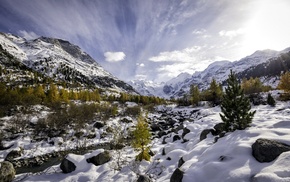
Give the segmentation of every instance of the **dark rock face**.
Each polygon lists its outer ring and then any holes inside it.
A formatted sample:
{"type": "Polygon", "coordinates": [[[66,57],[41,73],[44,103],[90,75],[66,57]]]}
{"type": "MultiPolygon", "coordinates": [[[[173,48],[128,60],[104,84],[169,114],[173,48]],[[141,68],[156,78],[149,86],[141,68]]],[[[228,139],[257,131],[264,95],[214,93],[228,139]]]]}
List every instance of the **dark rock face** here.
{"type": "Polygon", "coordinates": [[[69,160],[65,158],[64,158],[61,163],[60,167],[64,174],[65,173],[70,173],[74,171],[75,171],[76,167],[76,165],[72,162],[69,160]]]}
{"type": "Polygon", "coordinates": [[[171,86],[166,85],[163,87],[163,91],[165,94],[169,94],[173,89],[173,87],[171,86]]]}
{"type": "Polygon", "coordinates": [[[214,133],[214,130],[212,129],[206,129],[202,131],[200,135],[200,141],[201,141],[207,138],[207,135],[210,133],[214,133]]]}
{"type": "Polygon", "coordinates": [[[15,177],[15,170],[12,164],[13,163],[7,162],[9,161],[5,161],[1,163],[0,174],[0,181],[3,182],[1,181],[6,182],[12,182],[15,177]]]}
{"type": "Polygon", "coordinates": [[[180,168],[185,162],[183,158],[184,157],[181,157],[178,162],[178,168],[180,168]]]}
{"type": "Polygon", "coordinates": [[[88,163],[92,163],[97,166],[107,163],[109,160],[110,162],[111,157],[110,153],[107,151],[105,151],[101,153],[96,156],[89,158],[87,160],[88,163]]]}
{"type": "Polygon", "coordinates": [[[182,171],[178,168],[173,172],[173,173],[170,179],[170,182],[182,182],[182,180],[184,172],[182,171]]]}
{"type": "Polygon", "coordinates": [[[100,122],[97,122],[92,126],[98,129],[102,128],[104,125],[104,124],[100,122]]]}
{"type": "Polygon", "coordinates": [[[148,176],[144,175],[140,175],[137,180],[137,182],[151,182],[151,180],[148,176]]]}
{"type": "Polygon", "coordinates": [[[282,153],[288,151],[290,151],[290,146],[283,143],[272,140],[266,139],[259,138],[261,139],[257,139],[255,143],[252,146],[252,154],[257,161],[262,162],[270,162],[274,160],[282,153]]]}

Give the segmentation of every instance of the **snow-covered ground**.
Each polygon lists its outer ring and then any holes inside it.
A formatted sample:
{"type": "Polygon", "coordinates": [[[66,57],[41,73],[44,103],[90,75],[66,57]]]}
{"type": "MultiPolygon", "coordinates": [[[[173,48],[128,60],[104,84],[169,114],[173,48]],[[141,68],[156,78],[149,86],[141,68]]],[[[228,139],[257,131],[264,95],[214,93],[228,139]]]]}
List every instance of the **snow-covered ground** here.
{"type": "MultiPolygon", "coordinates": [[[[285,152],[272,162],[266,163],[259,163],[252,155],[252,144],[259,138],[273,139],[290,145],[290,102],[277,102],[276,108],[267,105],[253,106],[252,109],[257,111],[250,127],[244,130],[238,130],[228,134],[214,143],[214,137],[210,133],[205,140],[200,141],[200,134],[205,129],[211,129],[216,124],[221,122],[220,115],[220,107],[206,108],[199,108],[198,114],[190,114],[195,108],[180,108],[173,106],[167,108],[173,112],[181,112],[185,115],[190,116],[182,124],[191,131],[183,137],[189,141],[178,140],[173,142],[173,136],[178,134],[181,138],[183,131],[182,129],[175,133],[167,133],[164,145],[163,138],[155,138],[152,142],[151,150],[155,153],[150,162],[144,161],[139,163],[134,160],[138,152],[133,150],[129,145],[120,151],[111,150],[112,160],[109,162],[100,166],[96,166],[85,161],[87,159],[103,151],[103,149],[99,149],[84,155],[69,154],[68,158],[75,163],[77,167],[75,171],[71,173],[65,174],[61,172],[59,165],[54,166],[41,173],[33,174],[23,174],[17,175],[16,180],[31,181],[88,181],[111,182],[136,181],[139,174],[145,174],[150,177],[152,181],[169,182],[172,174],[178,166],[178,162],[182,156],[185,162],[180,168],[184,173],[182,182],[208,182],[225,181],[229,182],[242,181],[259,181],[264,182],[277,181],[290,181],[290,152],[285,152]],[[121,170],[117,170],[116,160],[120,156],[124,166],[121,170]],[[258,180],[253,178],[254,175],[259,176],[258,180]],[[161,154],[165,151],[165,155],[161,154]]],[[[15,141],[19,147],[29,140],[26,137],[15,141]]],[[[36,151],[52,150],[45,145],[39,145],[36,151]]],[[[114,126],[118,120],[111,120],[109,125],[114,126]]],[[[160,116],[160,114],[150,114],[149,117],[160,116]]],[[[102,140],[95,140],[96,144],[102,140]]],[[[31,149],[31,153],[37,152],[31,149]]]]}

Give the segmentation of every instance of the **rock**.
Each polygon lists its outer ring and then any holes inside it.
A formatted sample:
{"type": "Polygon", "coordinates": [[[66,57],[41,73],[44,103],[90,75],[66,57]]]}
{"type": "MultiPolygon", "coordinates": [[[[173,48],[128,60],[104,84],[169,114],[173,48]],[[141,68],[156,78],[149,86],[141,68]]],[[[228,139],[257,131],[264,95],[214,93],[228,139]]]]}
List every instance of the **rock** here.
{"type": "Polygon", "coordinates": [[[178,168],[180,168],[185,162],[183,159],[183,157],[181,157],[178,162],[178,168]]]}
{"type": "Polygon", "coordinates": [[[7,155],[5,159],[7,161],[12,161],[13,159],[21,156],[21,150],[13,150],[11,151],[7,154],[7,155]]]}
{"type": "Polygon", "coordinates": [[[215,125],[214,128],[215,132],[214,130],[214,135],[218,135],[224,131],[225,124],[223,123],[219,123],[215,125]]]}
{"type": "Polygon", "coordinates": [[[190,130],[189,129],[185,127],[184,129],[183,127],[182,139],[184,139],[184,136],[189,133],[190,133],[190,130]]]}
{"type": "Polygon", "coordinates": [[[179,135],[174,135],[173,138],[173,142],[174,142],[181,139],[179,135]]]}
{"type": "Polygon", "coordinates": [[[148,176],[144,175],[140,175],[137,180],[137,182],[152,182],[150,178],[148,176]]]}
{"type": "Polygon", "coordinates": [[[148,153],[150,156],[154,156],[156,154],[151,150],[150,149],[148,153]]]}
{"type": "Polygon", "coordinates": [[[4,147],[0,142],[0,151],[4,150],[8,150],[9,149],[13,146],[14,146],[14,144],[8,145],[10,146],[4,147]]]}
{"type": "Polygon", "coordinates": [[[270,162],[274,160],[282,153],[288,151],[290,151],[290,146],[283,143],[272,140],[260,138],[261,139],[257,139],[255,143],[252,146],[252,154],[257,161],[262,162],[270,162]]]}
{"type": "Polygon", "coordinates": [[[154,123],[152,124],[151,125],[151,129],[153,132],[160,131],[161,130],[158,124],[154,123]]]}
{"type": "Polygon", "coordinates": [[[13,163],[7,162],[9,161],[5,161],[1,163],[0,174],[0,181],[3,182],[9,182],[13,181],[13,180],[15,177],[15,170],[12,164],[13,163]]]}
{"type": "Polygon", "coordinates": [[[165,135],[166,135],[166,132],[164,131],[159,131],[157,135],[158,135],[159,139],[160,138],[165,135]]]}
{"type": "Polygon", "coordinates": [[[122,121],[120,122],[126,123],[130,123],[134,122],[130,119],[124,118],[120,120],[122,121]]]}
{"type": "Polygon", "coordinates": [[[206,129],[202,131],[200,135],[200,141],[201,141],[207,138],[207,136],[209,133],[213,133],[215,131],[212,129],[206,129]]]}
{"type": "Polygon", "coordinates": [[[63,172],[64,173],[70,173],[74,171],[75,171],[76,167],[76,165],[72,162],[69,160],[65,158],[64,158],[61,163],[60,168],[63,172]]]}
{"type": "Polygon", "coordinates": [[[105,151],[101,153],[96,156],[94,156],[90,158],[87,159],[88,164],[89,163],[92,163],[97,166],[107,163],[109,160],[110,162],[111,157],[110,153],[107,151],[105,151]]]}
{"type": "Polygon", "coordinates": [[[162,151],[162,155],[166,155],[165,150],[165,148],[163,148],[162,151]]]}
{"type": "Polygon", "coordinates": [[[181,168],[177,168],[173,173],[170,179],[170,182],[182,182],[182,180],[184,172],[179,169],[181,168]]]}
{"type": "Polygon", "coordinates": [[[102,128],[103,126],[104,128],[104,124],[100,122],[97,122],[92,126],[98,129],[102,128]]]}

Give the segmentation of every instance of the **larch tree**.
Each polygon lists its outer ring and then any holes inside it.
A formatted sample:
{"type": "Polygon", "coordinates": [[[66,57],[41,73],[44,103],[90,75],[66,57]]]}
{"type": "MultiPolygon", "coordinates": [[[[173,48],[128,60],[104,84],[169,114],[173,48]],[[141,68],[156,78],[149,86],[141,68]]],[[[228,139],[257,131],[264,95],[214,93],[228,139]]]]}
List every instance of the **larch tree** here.
{"type": "Polygon", "coordinates": [[[196,105],[197,107],[199,100],[200,102],[200,92],[198,86],[192,85],[191,85],[190,89],[191,103],[192,105],[196,105]]]}
{"type": "Polygon", "coordinates": [[[148,124],[145,119],[142,115],[142,113],[141,113],[138,118],[136,128],[133,132],[133,136],[132,146],[136,149],[142,151],[136,156],[136,160],[140,161],[144,160],[143,159],[148,161],[150,160],[149,149],[148,145],[150,144],[151,140],[151,135],[150,133],[148,124]]]}
{"type": "Polygon", "coordinates": [[[233,131],[237,129],[239,130],[243,130],[244,129],[250,125],[256,111],[250,112],[251,108],[251,105],[249,100],[244,94],[243,89],[241,89],[241,86],[235,74],[234,74],[231,69],[231,72],[227,81],[228,86],[225,91],[221,105],[221,109],[222,113],[220,116],[223,121],[225,125],[224,129],[226,132],[233,131]]]}

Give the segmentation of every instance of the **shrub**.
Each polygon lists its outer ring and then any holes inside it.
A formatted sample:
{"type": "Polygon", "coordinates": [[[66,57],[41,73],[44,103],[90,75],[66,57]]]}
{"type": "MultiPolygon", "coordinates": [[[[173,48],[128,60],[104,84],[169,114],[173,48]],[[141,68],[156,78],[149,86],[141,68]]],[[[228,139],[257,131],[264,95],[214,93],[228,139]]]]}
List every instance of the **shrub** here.
{"type": "Polygon", "coordinates": [[[269,93],[267,97],[267,104],[273,107],[276,105],[276,101],[275,100],[270,93],[269,93]]]}
{"type": "Polygon", "coordinates": [[[135,117],[139,115],[140,115],[141,111],[141,108],[139,106],[135,106],[133,107],[127,107],[125,111],[124,110],[124,115],[127,116],[131,116],[135,117]]]}

